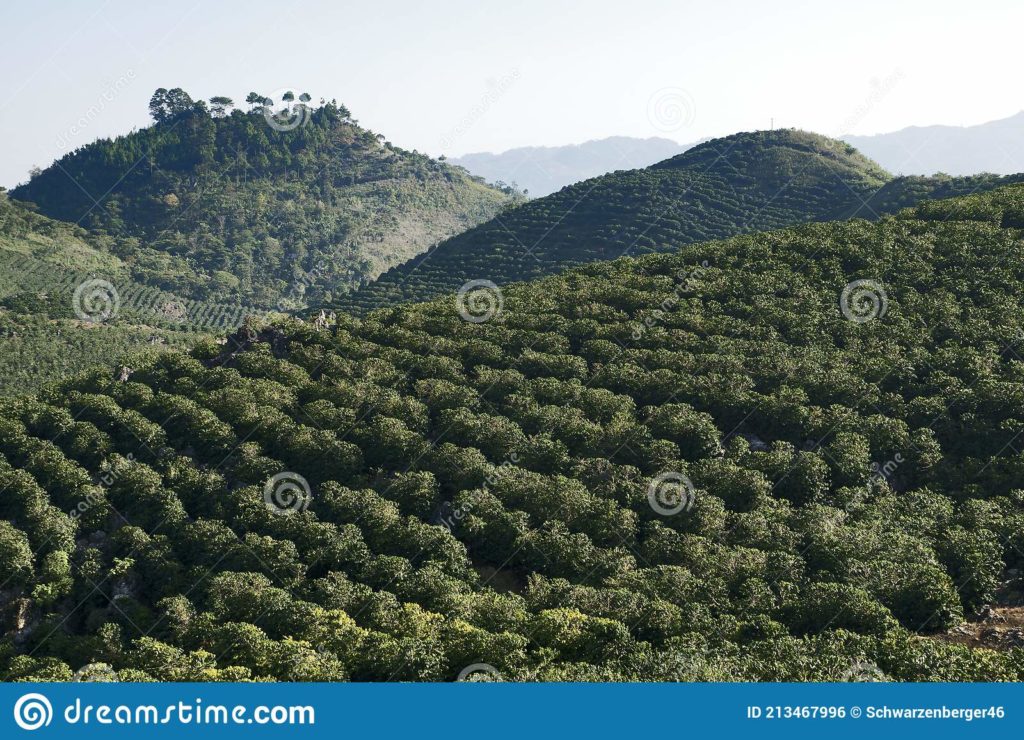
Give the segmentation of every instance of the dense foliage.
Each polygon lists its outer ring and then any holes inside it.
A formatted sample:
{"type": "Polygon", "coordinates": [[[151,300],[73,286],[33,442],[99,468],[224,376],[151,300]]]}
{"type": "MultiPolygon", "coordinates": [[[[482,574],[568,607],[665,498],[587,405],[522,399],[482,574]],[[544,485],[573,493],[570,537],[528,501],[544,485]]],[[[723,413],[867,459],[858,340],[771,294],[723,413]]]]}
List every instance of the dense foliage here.
{"type": "Polygon", "coordinates": [[[85,368],[101,364],[108,365],[136,355],[143,350],[159,352],[174,348],[188,348],[208,333],[198,332],[162,329],[123,321],[92,326],[73,319],[54,319],[43,313],[24,314],[0,310],[0,396],[11,396],[30,392],[49,382],[80,373],[85,368]]]}
{"type": "Polygon", "coordinates": [[[345,310],[362,311],[412,300],[426,300],[454,290],[470,280],[487,279],[500,285],[555,273],[574,265],[621,256],[673,251],[681,245],[806,222],[849,217],[876,218],[927,198],[942,198],[990,189],[1011,180],[990,175],[967,178],[895,178],[842,142],[802,131],[777,130],[738,134],[710,141],[646,169],[617,172],[576,184],[523,205],[438,245],[430,253],[386,272],[377,281],[339,299],[336,305],[345,310]]]}
{"type": "MultiPolygon", "coordinates": [[[[131,268],[115,254],[120,241],[34,213],[12,202],[0,190],[0,395],[12,395],[34,390],[46,382],[73,375],[95,364],[109,364],[142,347],[158,352],[171,347],[187,347],[202,336],[222,328],[201,314],[169,316],[161,309],[171,306],[187,306],[177,296],[134,282],[131,268]],[[116,314],[101,322],[82,321],[75,313],[75,291],[84,281],[100,275],[114,286],[120,304],[116,314]]],[[[240,316],[246,311],[242,306],[230,306],[226,317],[240,316]]]]}
{"type": "Polygon", "coordinates": [[[880,214],[893,213],[903,208],[910,207],[927,200],[946,199],[986,192],[995,188],[1024,181],[1024,174],[1001,176],[987,174],[953,177],[943,174],[931,176],[908,176],[894,178],[877,191],[866,201],[841,214],[844,218],[854,216],[865,218],[873,218],[880,214]]]}
{"type": "Polygon", "coordinates": [[[202,332],[235,327],[246,313],[293,309],[324,299],[411,257],[435,241],[484,220],[514,198],[466,175],[464,171],[387,144],[352,120],[344,107],[331,103],[315,108],[300,94],[295,129],[279,130],[270,125],[262,110],[273,102],[253,93],[250,112],[230,111],[232,101],[218,96],[207,106],[178,89],[156,91],[150,106],[156,125],[113,140],[99,140],[70,154],[13,192],[13,200],[0,190],[0,338],[0,395],[24,392],[97,363],[113,361],[135,347],[187,346],[202,332]],[[111,283],[119,301],[118,313],[101,323],[79,321],[72,308],[76,288],[90,278],[111,283]]]}
{"type": "Polygon", "coordinates": [[[228,342],[141,360],[126,380],[103,370],[63,382],[32,399],[7,400],[0,415],[0,559],[5,612],[2,671],[7,679],[66,679],[86,665],[105,664],[127,680],[446,680],[472,664],[489,663],[506,679],[839,680],[863,666],[898,680],[1024,680],[1024,651],[970,648],[935,638],[1011,589],[1024,559],[1024,364],[1018,355],[1024,306],[1024,186],[939,202],[879,220],[815,224],[681,247],[677,252],[598,263],[508,290],[488,321],[464,321],[451,298],[374,312],[361,320],[342,314],[331,328],[293,321],[270,327],[245,326],[228,342]],[[683,506],[669,513],[656,485],[667,480],[693,481],[683,506]],[[870,280],[877,301],[840,306],[840,295],[855,280],[870,280]],[[274,488],[283,474],[310,487],[274,488]]]}
{"type": "Polygon", "coordinates": [[[392,145],[352,120],[346,107],[331,102],[313,107],[303,95],[295,104],[295,128],[271,127],[262,110],[274,102],[252,93],[250,111],[230,110],[231,100],[217,96],[209,106],[176,89],[157,91],[150,105],[156,124],[113,139],[100,140],[77,149],[11,192],[11,198],[36,204],[43,214],[121,238],[117,255],[131,265],[133,279],[191,298],[271,306],[320,302],[418,254],[437,241],[487,219],[512,200],[509,195],[470,177],[465,171],[392,145]]]}

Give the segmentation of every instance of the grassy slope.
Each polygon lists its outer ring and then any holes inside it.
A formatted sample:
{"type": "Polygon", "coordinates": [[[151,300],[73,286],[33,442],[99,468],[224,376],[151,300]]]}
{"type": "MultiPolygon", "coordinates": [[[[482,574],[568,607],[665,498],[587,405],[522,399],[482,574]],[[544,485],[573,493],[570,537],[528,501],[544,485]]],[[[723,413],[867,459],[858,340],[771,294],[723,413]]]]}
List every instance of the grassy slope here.
{"type": "Polygon", "coordinates": [[[246,312],[300,308],[312,297],[323,298],[411,258],[431,244],[489,218],[512,199],[456,168],[382,143],[333,105],[315,111],[308,124],[293,132],[274,132],[259,113],[241,113],[219,120],[199,111],[116,139],[98,141],[77,150],[11,193],[13,198],[34,202],[49,218],[0,195],[0,330],[7,339],[0,349],[0,394],[23,392],[97,362],[116,359],[132,349],[188,344],[205,331],[233,329],[246,312]],[[114,284],[122,306],[118,317],[99,326],[77,321],[71,305],[76,286],[93,277],[114,284]],[[98,208],[83,192],[109,193],[98,208]],[[167,313],[167,305],[184,306],[187,316],[181,321],[176,308],[167,313]]]}

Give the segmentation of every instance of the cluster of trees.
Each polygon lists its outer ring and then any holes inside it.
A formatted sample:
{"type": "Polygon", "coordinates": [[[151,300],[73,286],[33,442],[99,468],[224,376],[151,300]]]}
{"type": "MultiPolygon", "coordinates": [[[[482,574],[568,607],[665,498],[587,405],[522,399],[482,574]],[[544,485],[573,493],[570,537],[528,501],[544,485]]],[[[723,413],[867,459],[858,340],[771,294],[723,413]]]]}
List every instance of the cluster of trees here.
{"type": "Polygon", "coordinates": [[[676,254],[598,264],[508,290],[503,313],[484,324],[463,321],[450,300],[384,309],[359,320],[343,314],[331,329],[293,320],[271,327],[247,325],[223,344],[139,359],[128,378],[97,369],[0,408],[0,561],[6,605],[0,663],[5,678],[66,680],[82,666],[104,664],[125,680],[445,680],[482,661],[514,680],[839,680],[860,660],[899,680],[1024,680],[1023,650],[974,649],[935,638],[999,598],[1024,563],[1024,461],[1012,444],[1024,428],[1024,371],[1017,355],[1024,269],[1017,257],[1024,220],[1024,186],[933,204],[880,221],[821,224],[681,248],[676,254]],[[856,324],[843,317],[837,297],[850,280],[869,276],[884,280],[889,310],[877,320],[856,324]],[[692,505],[670,516],[651,505],[651,483],[667,471],[685,475],[694,488],[692,505]],[[312,493],[305,505],[284,511],[267,496],[267,483],[280,474],[301,475],[312,493]],[[698,279],[667,311],[658,297],[675,289],[678,273],[704,263],[698,279]]]}
{"type": "MultiPolygon", "coordinates": [[[[215,96],[210,98],[208,102],[193,100],[189,94],[180,88],[158,88],[150,99],[149,108],[151,116],[156,123],[164,123],[195,112],[207,112],[214,117],[221,118],[229,115],[234,106],[234,100],[225,96],[215,96]]],[[[274,106],[275,100],[256,92],[250,92],[245,99],[252,111],[261,112],[265,106],[274,106]]],[[[288,106],[299,105],[310,107],[311,97],[309,93],[300,93],[297,97],[293,91],[285,91],[281,97],[281,102],[288,106]]],[[[350,120],[351,116],[347,109],[333,102],[343,119],[350,120]]]]}
{"type": "Polygon", "coordinates": [[[430,258],[395,267],[370,284],[335,301],[338,308],[362,312],[399,302],[425,300],[456,290],[467,281],[484,276],[500,285],[556,273],[574,265],[624,256],[674,251],[681,245],[806,222],[855,216],[872,219],[925,200],[985,191],[1021,179],[988,175],[958,178],[895,178],[844,143],[794,129],[739,134],[711,141],[646,169],[616,172],[567,187],[558,192],[530,202],[436,246],[430,258]]]}

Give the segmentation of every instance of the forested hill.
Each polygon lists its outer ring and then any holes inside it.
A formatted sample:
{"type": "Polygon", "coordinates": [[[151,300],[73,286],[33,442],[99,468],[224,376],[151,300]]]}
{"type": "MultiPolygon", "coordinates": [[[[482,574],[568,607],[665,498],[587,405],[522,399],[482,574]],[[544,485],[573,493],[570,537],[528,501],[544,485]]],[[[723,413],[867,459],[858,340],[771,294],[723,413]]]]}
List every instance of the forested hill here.
{"type": "Polygon", "coordinates": [[[384,274],[377,281],[337,301],[342,309],[361,311],[411,300],[424,300],[455,290],[470,280],[485,279],[500,285],[554,273],[580,263],[675,249],[683,244],[794,224],[856,215],[873,218],[925,198],[964,194],[1010,182],[991,175],[974,178],[896,178],[843,142],[801,131],[779,130],[738,134],[702,144],[646,169],[617,172],[570,186],[554,194],[524,204],[443,243],[430,252],[384,274]]]}
{"type": "Polygon", "coordinates": [[[488,678],[512,680],[1023,680],[1024,653],[996,622],[949,631],[993,607],[1022,603],[1024,554],[1024,374],[1020,318],[1024,313],[1024,185],[955,200],[934,201],[883,219],[813,224],[684,246],[671,253],[597,263],[457,305],[452,298],[378,311],[361,320],[342,314],[334,325],[245,326],[225,343],[139,361],[128,378],[103,369],[67,380],[32,399],[6,400],[0,411],[0,556],[6,599],[0,666],[4,679],[68,680],[77,670],[129,680],[449,680],[487,663],[488,678]],[[985,647],[954,644],[980,630],[985,647]]]}
{"type": "MultiPolygon", "coordinates": [[[[198,299],[241,302],[265,306],[319,303],[412,257],[442,239],[490,218],[512,198],[457,168],[382,141],[382,137],[357,125],[345,107],[332,102],[315,107],[305,95],[284,94],[284,104],[254,93],[249,96],[251,111],[232,110],[228,98],[212,98],[210,106],[177,89],[156,91],[151,106],[156,124],[112,140],[99,140],[74,151],[11,192],[11,198],[35,203],[43,214],[122,237],[133,237],[164,258],[140,263],[145,282],[161,281],[164,288],[198,299]]],[[[130,248],[122,257],[132,261],[130,248]]]]}

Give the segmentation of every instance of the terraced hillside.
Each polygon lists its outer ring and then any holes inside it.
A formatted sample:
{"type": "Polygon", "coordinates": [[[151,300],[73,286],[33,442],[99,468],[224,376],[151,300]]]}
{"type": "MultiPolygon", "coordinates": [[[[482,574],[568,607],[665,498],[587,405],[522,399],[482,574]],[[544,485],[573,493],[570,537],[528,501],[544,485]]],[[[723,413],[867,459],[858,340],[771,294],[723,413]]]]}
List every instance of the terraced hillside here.
{"type": "Polygon", "coordinates": [[[191,299],[292,308],[320,302],[417,255],[436,242],[490,218],[514,199],[460,169],[384,142],[382,137],[358,125],[343,105],[296,102],[289,113],[270,114],[277,102],[253,104],[250,111],[213,109],[177,90],[158,90],[151,104],[156,124],[113,139],[99,140],[70,153],[11,192],[11,198],[35,203],[43,214],[125,239],[120,256],[130,262],[141,280],[191,299]]]}
{"type": "Polygon", "coordinates": [[[361,312],[411,300],[425,300],[456,290],[470,280],[487,280],[500,285],[556,273],[573,265],[623,256],[675,250],[679,245],[795,224],[856,215],[870,219],[912,204],[923,198],[946,197],[990,189],[1015,180],[986,175],[973,178],[894,178],[845,143],[793,129],[738,134],[705,143],[646,169],[614,173],[577,184],[517,208],[438,245],[427,254],[391,270],[372,283],[334,301],[342,309],[361,312]]]}
{"type": "Polygon", "coordinates": [[[2,674],[6,679],[60,679],[113,672],[123,680],[448,680],[464,676],[511,680],[1024,680],[1024,650],[1008,645],[995,649],[932,638],[1019,592],[1024,553],[1024,364],[1019,353],[1024,306],[1024,186],[950,201],[938,201],[879,220],[814,224],[680,247],[675,253],[597,263],[457,306],[452,298],[338,319],[336,325],[245,326],[227,342],[153,357],[119,380],[106,368],[67,381],[36,398],[4,401],[0,414],[0,564],[5,598],[2,674]]]}
{"type": "Polygon", "coordinates": [[[209,332],[222,333],[237,326],[245,315],[256,309],[236,304],[209,304],[188,300],[154,286],[137,282],[132,265],[117,256],[125,245],[119,240],[93,234],[79,227],[50,219],[19,206],[0,193],[0,396],[32,391],[48,381],[70,376],[94,365],[119,361],[138,351],[156,352],[175,347],[187,347],[209,332]]]}
{"type": "Polygon", "coordinates": [[[984,174],[956,177],[941,174],[930,176],[910,176],[894,178],[876,192],[866,201],[841,214],[844,217],[873,218],[880,214],[892,213],[928,200],[939,200],[987,192],[995,188],[1024,181],[1024,174],[1000,176],[991,174],[984,174]]]}

